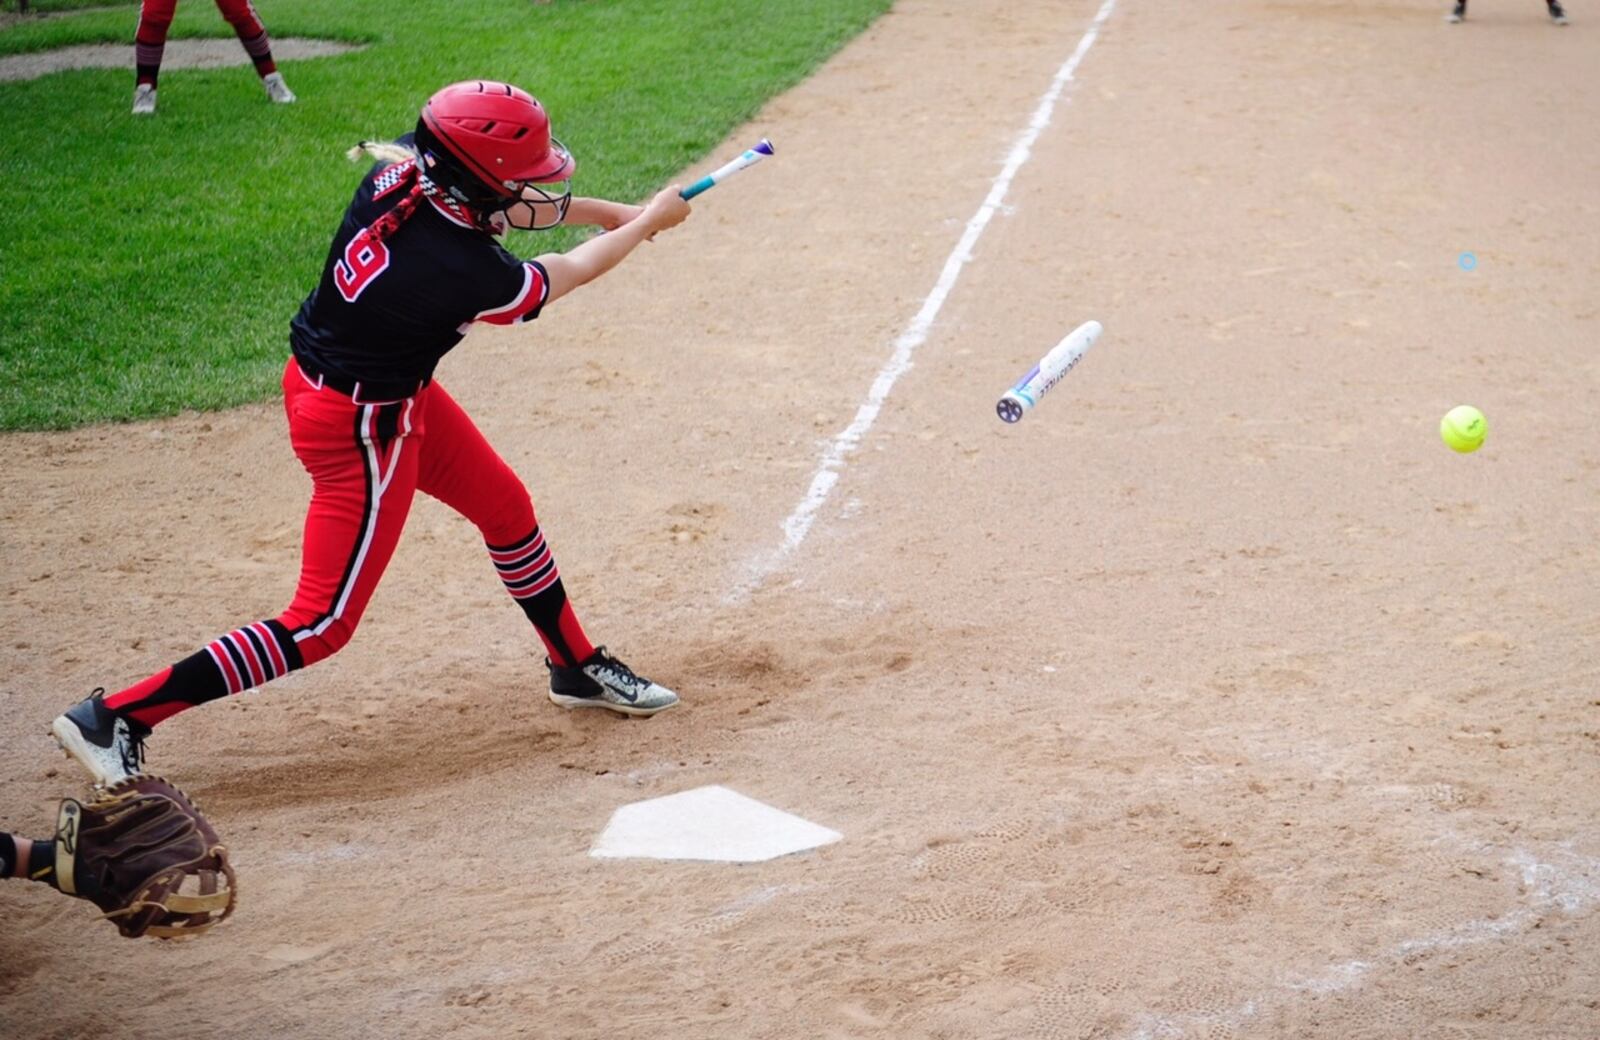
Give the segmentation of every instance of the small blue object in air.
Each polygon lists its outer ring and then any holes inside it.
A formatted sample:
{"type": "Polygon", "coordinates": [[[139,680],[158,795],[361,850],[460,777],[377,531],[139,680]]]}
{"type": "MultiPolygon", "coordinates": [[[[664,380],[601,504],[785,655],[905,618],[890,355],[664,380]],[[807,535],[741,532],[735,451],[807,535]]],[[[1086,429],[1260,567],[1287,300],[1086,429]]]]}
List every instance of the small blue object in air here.
{"type": "Polygon", "coordinates": [[[1469,251],[1461,253],[1458,259],[1458,263],[1462,270],[1470,272],[1476,268],[1478,262],[1475,254],[1469,251]]]}

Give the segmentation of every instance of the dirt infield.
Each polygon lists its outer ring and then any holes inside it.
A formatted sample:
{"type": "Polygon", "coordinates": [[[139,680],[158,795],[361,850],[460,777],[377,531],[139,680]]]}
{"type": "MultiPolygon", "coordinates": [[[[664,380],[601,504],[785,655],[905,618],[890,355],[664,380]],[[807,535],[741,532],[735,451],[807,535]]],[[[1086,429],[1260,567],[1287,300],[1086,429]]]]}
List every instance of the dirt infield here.
{"type": "MultiPolygon", "coordinates": [[[[780,157],[699,201],[692,221],[526,329],[475,331],[440,374],[528,483],[589,633],[684,695],[685,707],[644,723],[564,714],[543,700],[540,657],[465,521],[423,500],[356,641],[336,659],[254,694],[179,715],[151,739],[150,766],[190,789],[235,847],[242,909],[223,930],[182,947],[125,943],[80,904],[1,884],[0,1033],[8,1037],[956,1038],[1593,1040],[1600,1032],[1600,315],[1600,10],[1553,29],[1535,0],[1478,0],[1463,27],[1424,0],[1119,0],[920,349],[794,554],[748,598],[733,593],[777,547],[828,442],[849,424],[1100,0],[907,1],[717,152],[769,133],[780,157]],[[758,866],[593,860],[587,849],[617,805],[714,782],[842,831],[841,843],[758,866]],[[1094,317],[1107,333],[1071,378],[1017,427],[996,420],[994,397],[1064,331],[1094,317]],[[1463,458],[1439,444],[1438,416],[1465,401],[1488,413],[1488,446],[1463,458]]],[[[166,422],[4,438],[0,821],[33,833],[80,780],[44,734],[49,718],[97,684],[118,687],[287,602],[307,487],[275,404],[166,422]]]]}
{"type": "MultiPolygon", "coordinates": [[[[124,68],[131,73],[135,69],[133,45],[129,44],[85,44],[45,51],[0,57],[0,81],[30,79],[57,72],[85,68],[124,68]]],[[[236,39],[177,39],[166,42],[161,66],[167,70],[214,67],[251,64],[249,56],[236,39]]],[[[286,61],[331,56],[363,48],[342,42],[288,37],[271,41],[277,60],[286,61]]]]}

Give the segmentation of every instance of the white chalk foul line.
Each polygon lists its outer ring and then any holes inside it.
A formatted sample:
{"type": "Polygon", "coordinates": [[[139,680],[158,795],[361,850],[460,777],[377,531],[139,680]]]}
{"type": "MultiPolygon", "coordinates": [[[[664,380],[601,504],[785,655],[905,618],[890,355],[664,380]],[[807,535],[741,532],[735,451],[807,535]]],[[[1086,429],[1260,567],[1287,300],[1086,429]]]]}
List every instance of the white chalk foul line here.
{"type": "Polygon", "coordinates": [[[1217,1026],[1236,1031],[1263,1011],[1307,994],[1323,997],[1359,986],[1372,974],[1395,969],[1417,956],[1441,950],[1450,950],[1508,938],[1535,928],[1543,917],[1554,911],[1576,914],[1600,905],[1600,862],[1567,849],[1553,850],[1552,857],[1564,861],[1560,866],[1542,860],[1526,849],[1514,849],[1504,862],[1518,871],[1526,903],[1496,918],[1477,919],[1396,944],[1375,957],[1329,965],[1314,974],[1283,977],[1276,986],[1227,1009],[1169,1016],[1143,1015],[1127,1040],[1179,1040],[1208,1034],[1217,1026]]]}
{"type": "Polygon", "coordinates": [[[912,353],[922,344],[960,274],[972,255],[971,250],[1001,206],[1015,175],[1031,156],[1031,149],[1050,120],[1056,104],[1114,8],[1118,0],[1104,0],[1073,53],[1060,68],[1034,110],[1030,123],[1013,145],[1003,167],[979,209],[967,223],[963,235],[946,260],[936,284],[911,322],[895,341],[892,354],[878,374],[852,422],[834,438],[822,454],[806,494],[783,524],[784,540],[775,553],[751,568],[751,573],[728,598],[741,599],[770,574],[806,539],[818,512],[835,485],[845,461],[870,430],[895,383],[911,366],[912,353]]]}

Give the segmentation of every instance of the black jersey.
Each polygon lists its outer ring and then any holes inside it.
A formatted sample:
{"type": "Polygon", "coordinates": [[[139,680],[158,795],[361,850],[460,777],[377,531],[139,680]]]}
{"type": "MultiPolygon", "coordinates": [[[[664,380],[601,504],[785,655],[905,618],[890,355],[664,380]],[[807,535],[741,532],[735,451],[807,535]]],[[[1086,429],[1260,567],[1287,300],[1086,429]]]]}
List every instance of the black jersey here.
{"type": "Polygon", "coordinates": [[[410,162],[373,168],[363,179],[336,232],[320,281],[291,322],[291,347],[295,356],[317,371],[354,380],[393,382],[430,379],[439,360],[461,340],[474,320],[507,325],[536,318],[548,294],[548,277],[540,263],[519,259],[433,198],[424,198],[410,217],[383,242],[370,235],[369,227],[408,193],[414,181],[410,162]]]}

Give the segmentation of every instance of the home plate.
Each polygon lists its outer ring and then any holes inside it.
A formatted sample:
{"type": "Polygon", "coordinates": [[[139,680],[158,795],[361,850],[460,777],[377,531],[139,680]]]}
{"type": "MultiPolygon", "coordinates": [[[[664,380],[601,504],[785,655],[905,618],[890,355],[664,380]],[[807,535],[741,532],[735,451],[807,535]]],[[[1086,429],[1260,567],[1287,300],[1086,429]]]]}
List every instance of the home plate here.
{"type": "Polygon", "coordinates": [[[841,834],[720,786],[708,786],[635,803],[617,809],[591,850],[591,856],[603,858],[637,858],[734,862],[757,862],[839,841],[841,834]]]}

